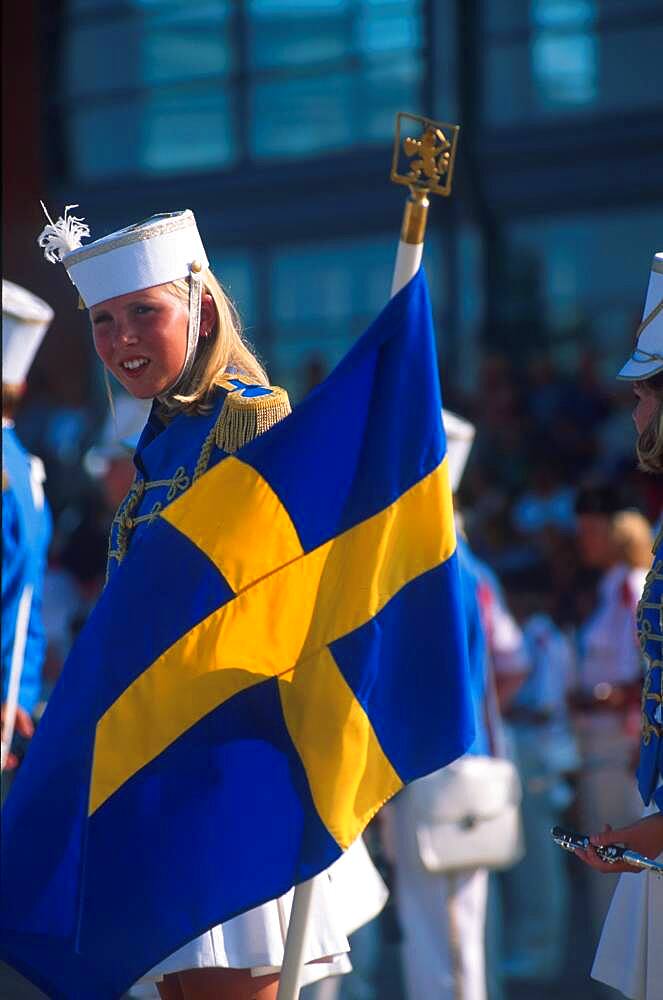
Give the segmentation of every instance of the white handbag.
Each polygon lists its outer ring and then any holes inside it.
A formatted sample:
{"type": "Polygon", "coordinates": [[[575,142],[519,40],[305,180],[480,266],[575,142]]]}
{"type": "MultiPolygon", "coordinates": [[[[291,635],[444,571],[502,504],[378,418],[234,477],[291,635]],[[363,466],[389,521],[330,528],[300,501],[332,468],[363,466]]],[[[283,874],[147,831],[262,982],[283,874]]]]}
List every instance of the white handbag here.
{"type": "Polygon", "coordinates": [[[505,869],[517,863],[525,855],[520,812],[522,789],[517,769],[509,759],[485,756],[465,755],[448,766],[410,784],[404,789],[413,820],[419,859],[428,872],[445,872],[472,868],[505,869]]]}

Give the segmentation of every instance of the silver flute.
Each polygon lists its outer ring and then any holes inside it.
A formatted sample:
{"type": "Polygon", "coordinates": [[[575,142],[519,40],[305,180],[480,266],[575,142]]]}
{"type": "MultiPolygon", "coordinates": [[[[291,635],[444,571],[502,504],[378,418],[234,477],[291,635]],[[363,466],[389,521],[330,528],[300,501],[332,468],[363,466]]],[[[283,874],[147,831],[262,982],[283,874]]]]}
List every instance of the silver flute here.
{"type": "MultiPolygon", "coordinates": [[[[658,876],[663,878],[663,864],[616,844],[593,847],[601,860],[609,864],[623,862],[640,869],[652,872],[658,876]]],[[[552,837],[555,843],[562,848],[573,853],[577,847],[584,850],[592,846],[588,836],[570,831],[555,825],[551,830],[552,837]]]]}

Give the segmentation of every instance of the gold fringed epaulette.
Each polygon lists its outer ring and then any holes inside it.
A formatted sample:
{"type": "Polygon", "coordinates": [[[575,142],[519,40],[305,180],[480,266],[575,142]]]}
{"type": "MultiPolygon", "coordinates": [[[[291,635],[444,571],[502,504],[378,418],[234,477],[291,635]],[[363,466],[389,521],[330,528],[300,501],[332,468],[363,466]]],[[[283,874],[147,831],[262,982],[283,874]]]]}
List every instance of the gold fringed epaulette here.
{"type": "Polygon", "coordinates": [[[241,386],[236,388],[227,395],[216,423],[215,434],[215,442],[218,447],[229,453],[233,453],[273,426],[292,411],[287,391],[277,386],[266,387],[261,385],[262,392],[256,395],[255,386],[241,386]]]}

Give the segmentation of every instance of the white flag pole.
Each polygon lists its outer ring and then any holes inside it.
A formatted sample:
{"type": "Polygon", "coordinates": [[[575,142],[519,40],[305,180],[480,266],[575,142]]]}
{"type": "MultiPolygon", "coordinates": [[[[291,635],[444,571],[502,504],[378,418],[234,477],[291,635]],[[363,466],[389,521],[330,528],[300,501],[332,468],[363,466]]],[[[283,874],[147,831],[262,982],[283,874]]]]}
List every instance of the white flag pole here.
{"type": "Polygon", "coordinates": [[[12,651],[7,696],[2,725],[0,757],[0,770],[4,770],[10,751],[14,732],[18,703],[21,676],[23,670],[25,649],[33,594],[33,589],[31,585],[26,585],[20,597],[16,620],[14,641],[12,651]]]}
{"type": "MultiPolygon", "coordinates": [[[[407,185],[410,190],[404,212],[391,289],[391,298],[415,275],[421,263],[430,192],[448,195],[450,190],[458,127],[445,125],[417,116],[398,114],[391,179],[407,185]],[[403,118],[413,119],[425,128],[420,140],[408,138],[402,140],[406,155],[411,158],[410,171],[407,175],[399,174],[398,169],[401,142],[400,123],[403,118]],[[450,129],[452,137],[451,142],[445,138],[450,129]]],[[[300,982],[309,923],[313,882],[310,880],[295,887],[292,910],[285,943],[283,965],[280,973],[277,1000],[298,1000],[300,993],[300,982]]]]}
{"type": "Polygon", "coordinates": [[[391,298],[398,293],[417,272],[421,263],[426,220],[429,202],[424,191],[420,196],[417,191],[417,196],[410,195],[407,200],[404,214],[400,240],[398,246],[391,288],[391,298]]]}
{"type": "Polygon", "coordinates": [[[277,996],[277,1000],[298,1000],[300,993],[300,982],[304,961],[304,956],[310,923],[310,914],[313,886],[313,880],[311,879],[296,886],[285,944],[283,964],[281,971],[277,996]]]}

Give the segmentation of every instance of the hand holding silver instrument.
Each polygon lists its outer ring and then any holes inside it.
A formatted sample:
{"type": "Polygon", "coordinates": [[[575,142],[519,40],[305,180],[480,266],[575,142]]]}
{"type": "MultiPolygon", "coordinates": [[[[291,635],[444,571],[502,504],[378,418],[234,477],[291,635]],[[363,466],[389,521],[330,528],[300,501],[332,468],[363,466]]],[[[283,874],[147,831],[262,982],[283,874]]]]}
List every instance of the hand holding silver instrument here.
{"type": "Polygon", "coordinates": [[[663,864],[616,844],[595,846],[591,844],[590,838],[586,835],[563,829],[557,825],[550,830],[555,844],[572,853],[577,849],[586,850],[592,846],[601,860],[609,864],[622,862],[643,870],[651,871],[660,877],[663,877],[663,864]]]}

